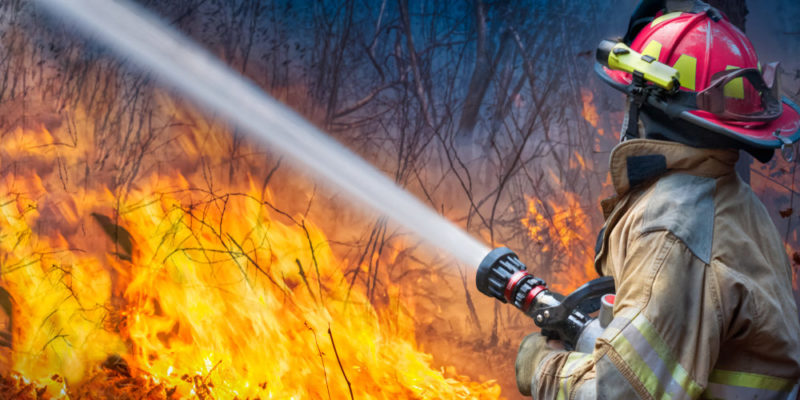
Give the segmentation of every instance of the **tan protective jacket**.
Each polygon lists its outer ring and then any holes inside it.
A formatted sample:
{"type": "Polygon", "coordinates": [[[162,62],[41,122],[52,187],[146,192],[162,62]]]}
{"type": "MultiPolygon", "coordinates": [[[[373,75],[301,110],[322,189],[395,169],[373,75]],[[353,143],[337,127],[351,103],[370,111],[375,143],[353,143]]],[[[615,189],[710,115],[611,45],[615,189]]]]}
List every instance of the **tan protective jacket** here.
{"type": "Polygon", "coordinates": [[[617,196],[602,203],[607,222],[598,240],[596,266],[601,274],[613,276],[617,290],[613,321],[597,342],[593,354],[556,351],[542,359],[531,385],[534,399],[696,399],[785,399],[795,395],[800,377],[800,325],[791,287],[792,272],[782,241],[763,204],[733,170],[738,155],[735,151],[698,149],[671,142],[638,139],[622,143],[612,151],[610,169],[617,196]]]}

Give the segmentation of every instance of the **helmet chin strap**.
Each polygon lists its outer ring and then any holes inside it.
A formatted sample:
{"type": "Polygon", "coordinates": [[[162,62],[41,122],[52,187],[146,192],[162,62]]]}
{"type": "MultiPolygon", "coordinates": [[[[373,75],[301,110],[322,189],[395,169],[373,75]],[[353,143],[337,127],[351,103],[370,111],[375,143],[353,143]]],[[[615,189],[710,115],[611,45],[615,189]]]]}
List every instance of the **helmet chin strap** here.
{"type": "Polygon", "coordinates": [[[629,98],[626,101],[627,109],[624,118],[620,136],[620,143],[628,140],[640,138],[639,116],[640,106],[629,98]]]}
{"type": "Polygon", "coordinates": [[[621,143],[634,138],[639,138],[637,129],[637,137],[631,137],[630,132],[631,121],[630,114],[631,116],[630,107],[630,103],[631,103],[630,99],[626,97],[626,107],[622,124],[620,132],[619,142],[621,143]]]}
{"type": "Polygon", "coordinates": [[[630,94],[627,98],[628,109],[626,114],[624,126],[620,136],[622,141],[639,138],[641,137],[640,133],[639,124],[640,119],[639,114],[649,94],[647,82],[645,82],[644,75],[640,72],[634,71],[632,75],[633,83],[633,88],[630,94]]]}

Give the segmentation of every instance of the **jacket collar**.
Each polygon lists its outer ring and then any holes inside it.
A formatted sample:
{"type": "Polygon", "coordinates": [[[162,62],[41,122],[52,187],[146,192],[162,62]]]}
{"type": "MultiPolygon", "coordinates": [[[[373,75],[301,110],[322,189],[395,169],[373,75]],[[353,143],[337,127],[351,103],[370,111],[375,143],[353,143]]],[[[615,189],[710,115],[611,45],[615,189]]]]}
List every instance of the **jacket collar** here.
{"type": "Polygon", "coordinates": [[[705,149],[695,148],[674,142],[645,139],[632,139],[624,142],[616,146],[612,151],[610,158],[610,172],[613,184],[617,195],[624,195],[634,186],[651,180],[667,172],[681,171],[688,174],[715,178],[733,172],[735,164],[739,156],[738,151],[730,149],[705,149]]]}

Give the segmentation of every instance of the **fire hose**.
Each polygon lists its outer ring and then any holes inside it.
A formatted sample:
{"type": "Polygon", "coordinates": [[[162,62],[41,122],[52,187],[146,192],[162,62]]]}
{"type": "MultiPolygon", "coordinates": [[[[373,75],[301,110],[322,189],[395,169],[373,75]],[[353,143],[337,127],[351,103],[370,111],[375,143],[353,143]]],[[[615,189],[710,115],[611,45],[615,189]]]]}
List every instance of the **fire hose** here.
{"type": "Polygon", "coordinates": [[[483,260],[477,271],[476,284],[479,291],[504,303],[509,303],[533,319],[535,325],[542,329],[542,334],[549,338],[563,341],[566,349],[591,353],[595,342],[613,318],[614,286],[613,277],[602,277],[588,282],[566,296],[559,294],[548,289],[545,281],[527,272],[527,268],[513,251],[505,247],[493,249],[483,260]],[[597,312],[597,317],[590,316],[597,312]]]}

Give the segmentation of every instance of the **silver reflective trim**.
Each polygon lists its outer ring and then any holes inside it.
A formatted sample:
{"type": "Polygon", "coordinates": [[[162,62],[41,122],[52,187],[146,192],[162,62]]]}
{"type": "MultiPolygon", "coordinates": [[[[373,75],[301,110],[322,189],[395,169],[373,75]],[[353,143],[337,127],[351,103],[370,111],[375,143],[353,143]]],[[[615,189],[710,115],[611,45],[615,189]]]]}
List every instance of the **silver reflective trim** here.
{"type": "Polygon", "coordinates": [[[690,397],[679,383],[674,380],[673,376],[673,372],[665,363],[645,338],[633,324],[622,330],[622,335],[632,346],[652,372],[657,379],[659,392],[663,392],[663,396],[672,399],[690,399],[690,397]]]}
{"type": "Polygon", "coordinates": [[[624,317],[620,316],[616,316],[611,322],[606,329],[620,331],[630,324],[631,320],[631,319],[624,317]]]}

